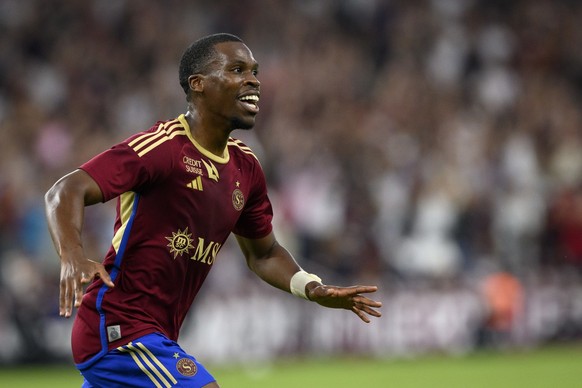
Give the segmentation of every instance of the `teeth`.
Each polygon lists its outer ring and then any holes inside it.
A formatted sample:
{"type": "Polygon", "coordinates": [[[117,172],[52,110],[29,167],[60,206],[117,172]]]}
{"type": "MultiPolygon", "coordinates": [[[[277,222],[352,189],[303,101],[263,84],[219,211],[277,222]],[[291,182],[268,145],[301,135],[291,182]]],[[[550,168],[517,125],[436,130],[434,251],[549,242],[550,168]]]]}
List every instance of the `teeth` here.
{"type": "Polygon", "coordinates": [[[247,95],[249,96],[244,96],[239,99],[242,101],[258,102],[259,101],[259,97],[256,95],[247,95]]]}

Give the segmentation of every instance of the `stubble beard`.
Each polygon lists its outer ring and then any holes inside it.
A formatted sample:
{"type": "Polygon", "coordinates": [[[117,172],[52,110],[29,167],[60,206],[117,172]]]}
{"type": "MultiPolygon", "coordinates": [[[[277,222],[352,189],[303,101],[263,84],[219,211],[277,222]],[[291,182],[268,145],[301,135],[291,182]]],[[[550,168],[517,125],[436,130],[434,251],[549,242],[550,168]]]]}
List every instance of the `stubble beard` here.
{"type": "Polygon", "coordinates": [[[253,129],[255,125],[255,121],[253,117],[252,122],[249,120],[243,120],[236,118],[232,120],[232,128],[235,129],[245,130],[249,130],[253,129]]]}

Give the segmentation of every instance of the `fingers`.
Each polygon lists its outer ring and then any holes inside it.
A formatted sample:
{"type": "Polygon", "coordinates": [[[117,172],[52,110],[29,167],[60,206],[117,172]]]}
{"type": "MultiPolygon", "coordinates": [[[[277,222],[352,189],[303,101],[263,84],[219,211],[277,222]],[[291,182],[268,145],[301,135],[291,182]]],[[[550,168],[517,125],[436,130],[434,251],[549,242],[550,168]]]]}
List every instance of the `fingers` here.
{"type": "Polygon", "coordinates": [[[83,272],[81,282],[83,284],[87,284],[92,281],[94,277],[98,277],[110,288],[114,287],[114,284],[109,274],[103,265],[99,263],[94,263],[95,266],[89,274],[83,272]]]}
{"type": "Polygon", "coordinates": [[[370,323],[371,321],[369,317],[370,316],[377,317],[375,318],[379,318],[383,315],[381,313],[366,306],[359,307],[359,306],[354,305],[351,309],[360,319],[366,323],[370,323]]]}
{"type": "Polygon", "coordinates": [[[354,294],[371,293],[375,292],[379,289],[378,288],[377,286],[354,286],[352,287],[346,288],[351,294],[356,295],[354,294]]]}
{"type": "Polygon", "coordinates": [[[101,263],[94,263],[89,260],[90,266],[84,266],[83,270],[71,268],[71,266],[66,266],[62,269],[59,290],[59,315],[68,318],[72,315],[73,307],[77,308],[81,305],[84,292],[84,286],[92,281],[96,275],[109,287],[115,287],[109,274],[101,263]]]}
{"type": "Polygon", "coordinates": [[[352,298],[355,304],[360,304],[372,307],[378,308],[382,307],[382,302],[376,301],[360,295],[356,295],[352,298]]]}
{"type": "Polygon", "coordinates": [[[59,315],[61,316],[65,316],[66,306],[66,284],[65,284],[61,281],[60,285],[59,286],[59,315]]]}
{"type": "Polygon", "coordinates": [[[75,290],[75,302],[74,306],[77,308],[81,306],[84,291],[83,289],[83,285],[88,284],[96,277],[101,278],[104,283],[109,287],[115,287],[109,275],[102,264],[97,264],[97,268],[94,272],[89,274],[83,273],[80,282],[75,282],[76,285],[75,290]]]}
{"type": "Polygon", "coordinates": [[[77,282],[75,282],[75,300],[74,307],[77,308],[81,306],[84,292],[84,285],[88,284],[92,281],[96,274],[94,273],[90,273],[88,274],[82,271],[80,280],[77,282]]]}
{"type": "Polygon", "coordinates": [[[379,289],[375,286],[354,286],[348,287],[326,286],[321,286],[318,289],[320,299],[316,301],[320,304],[327,307],[342,308],[349,310],[356,314],[364,323],[371,323],[371,317],[381,318],[382,314],[377,309],[382,307],[382,303],[371,299],[361,294],[376,292],[379,289]]]}
{"type": "Polygon", "coordinates": [[[373,300],[367,297],[359,294],[368,293],[377,291],[377,286],[355,286],[353,287],[342,288],[338,291],[344,295],[337,295],[350,299],[355,305],[368,306],[378,308],[382,307],[382,303],[378,301],[373,300]]]}
{"type": "Polygon", "coordinates": [[[382,302],[373,301],[367,298],[362,298],[366,300],[360,301],[355,301],[351,309],[361,320],[367,323],[371,322],[368,316],[372,316],[378,318],[379,318],[383,315],[379,312],[371,307],[376,307],[378,308],[382,306],[382,302]]]}
{"type": "Polygon", "coordinates": [[[367,315],[364,312],[354,305],[351,310],[363,321],[366,323],[370,323],[371,322],[367,315]]]}
{"type": "Polygon", "coordinates": [[[73,306],[77,309],[81,304],[83,293],[83,280],[78,282],[73,278],[69,278],[61,281],[60,287],[59,304],[59,315],[68,318],[72,315],[73,306]]]}
{"type": "Polygon", "coordinates": [[[346,298],[350,297],[354,297],[361,296],[358,294],[363,294],[376,292],[379,288],[376,286],[352,286],[348,287],[332,286],[327,286],[327,291],[330,296],[344,297],[346,298]]]}
{"type": "Polygon", "coordinates": [[[82,301],[83,293],[83,289],[82,284],[84,284],[83,281],[85,279],[81,279],[81,282],[75,282],[75,291],[74,289],[75,295],[75,300],[74,307],[77,308],[81,305],[82,301]]]}
{"type": "Polygon", "coordinates": [[[351,309],[364,323],[371,323],[370,316],[379,318],[383,315],[375,309],[382,307],[382,303],[371,299],[359,294],[376,292],[379,289],[375,286],[356,286],[354,287],[348,288],[353,305],[351,309]]]}
{"type": "Polygon", "coordinates": [[[358,310],[362,311],[371,316],[378,318],[379,318],[383,315],[380,312],[367,306],[363,305],[364,306],[355,307],[359,309],[358,310]]]}
{"type": "Polygon", "coordinates": [[[60,286],[59,303],[59,315],[67,318],[71,316],[74,294],[74,284],[70,284],[74,282],[72,279],[61,280],[60,286]]]}

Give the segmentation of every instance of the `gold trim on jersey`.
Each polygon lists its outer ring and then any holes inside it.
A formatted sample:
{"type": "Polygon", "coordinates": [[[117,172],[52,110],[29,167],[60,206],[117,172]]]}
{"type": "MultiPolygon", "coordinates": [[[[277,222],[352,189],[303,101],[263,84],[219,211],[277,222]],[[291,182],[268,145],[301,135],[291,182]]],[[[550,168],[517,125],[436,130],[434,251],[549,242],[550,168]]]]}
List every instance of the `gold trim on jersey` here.
{"type": "Polygon", "coordinates": [[[243,152],[254,157],[258,162],[259,160],[257,157],[253,152],[250,147],[246,146],[243,142],[237,139],[231,138],[229,138],[229,140],[227,144],[229,146],[235,146],[237,147],[243,152]]]}
{"type": "Polygon", "coordinates": [[[129,353],[138,367],[142,370],[158,388],[165,388],[158,382],[160,381],[166,388],[170,388],[172,385],[176,385],[178,382],[168,370],[148,348],[139,341],[135,345],[131,342],[126,345],[116,348],[120,351],[129,353]],[[158,377],[159,381],[154,377],[154,373],[158,377]],[[156,365],[152,364],[153,361],[156,365]]]}
{"type": "Polygon", "coordinates": [[[173,120],[160,124],[157,129],[153,132],[146,133],[139,136],[127,144],[141,157],[161,144],[179,135],[186,135],[199,152],[213,161],[222,164],[227,164],[230,158],[230,154],[228,150],[228,146],[234,146],[238,148],[243,152],[254,157],[258,161],[257,157],[250,148],[241,141],[232,137],[228,139],[227,147],[224,151],[222,156],[218,156],[207,150],[193,138],[189,125],[184,115],[182,114],[173,120]]]}
{"type": "Polygon", "coordinates": [[[180,125],[182,123],[177,119],[175,119],[159,125],[156,131],[141,135],[132,140],[128,145],[141,157],[161,144],[179,135],[187,135],[186,129],[180,125]]]}
{"type": "Polygon", "coordinates": [[[208,178],[213,180],[216,182],[218,182],[220,178],[218,171],[216,167],[212,162],[210,159],[208,162],[203,159],[202,158],[202,162],[205,167],[207,171],[208,178]]]}
{"type": "Polygon", "coordinates": [[[126,192],[120,195],[120,215],[121,225],[115,234],[112,240],[112,245],[117,253],[118,252],[126,228],[131,215],[136,194],[133,192],[126,192]]]}
{"type": "Polygon", "coordinates": [[[185,129],[186,134],[193,144],[198,150],[201,153],[213,161],[221,164],[227,164],[230,158],[230,155],[227,148],[223,151],[223,156],[218,156],[207,150],[194,139],[191,133],[191,130],[187,121],[183,114],[176,118],[181,122],[185,129]]]}

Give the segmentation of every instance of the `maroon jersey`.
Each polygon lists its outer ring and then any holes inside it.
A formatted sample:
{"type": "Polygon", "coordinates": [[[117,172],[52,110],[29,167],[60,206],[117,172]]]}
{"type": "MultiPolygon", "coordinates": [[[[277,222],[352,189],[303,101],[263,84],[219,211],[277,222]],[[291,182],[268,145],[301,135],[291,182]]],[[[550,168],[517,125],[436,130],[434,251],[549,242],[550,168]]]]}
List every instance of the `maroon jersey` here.
{"type": "Polygon", "coordinates": [[[108,351],[148,333],[159,332],[176,341],[180,328],[189,308],[211,268],[220,249],[231,232],[249,238],[261,238],[271,232],[272,207],[268,198],[264,174],[257,159],[250,149],[240,141],[230,138],[224,154],[220,158],[201,147],[192,137],[186,119],[182,115],[176,119],[158,123],[148,131],[137,134],[97,156],[80,167],[99,184],[105,201],[118,197],[117,213],[112,244],[104,260],[104,264],[116,286],[110,289],[97,278],[88,288],[74,322],[72,336],[73,358],[81,368],[90,364],[108,351]]]}

